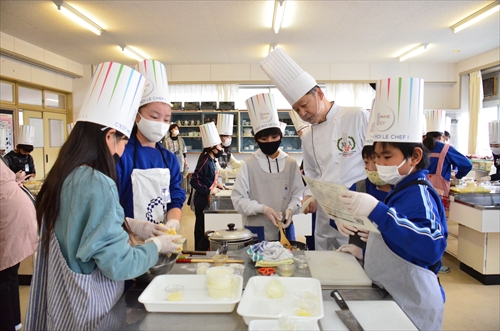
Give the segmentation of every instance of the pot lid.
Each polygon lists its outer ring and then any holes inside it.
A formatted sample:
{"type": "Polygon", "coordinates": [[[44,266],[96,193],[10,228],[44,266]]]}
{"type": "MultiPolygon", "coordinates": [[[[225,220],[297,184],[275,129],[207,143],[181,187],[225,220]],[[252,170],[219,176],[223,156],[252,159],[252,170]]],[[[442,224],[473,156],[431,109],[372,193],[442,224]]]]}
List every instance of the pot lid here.
{"type": "Polygon", "coordinates": [[[228,223],[228,229],[219,230],[214,232],[210,237],[212,240],[219,241],[239,241],[251,239],[253,238],[253,234],[250,230],[246,229],[235,229],[235,223],[228,223]]]}

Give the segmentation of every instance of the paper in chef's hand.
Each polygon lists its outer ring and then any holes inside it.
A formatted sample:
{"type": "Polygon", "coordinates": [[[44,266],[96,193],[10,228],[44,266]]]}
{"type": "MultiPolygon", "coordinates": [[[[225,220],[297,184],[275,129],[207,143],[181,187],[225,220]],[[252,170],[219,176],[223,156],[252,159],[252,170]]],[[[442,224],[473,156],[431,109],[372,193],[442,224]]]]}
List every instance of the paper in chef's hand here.
{"type": "Polygon", "coordinates": [[[356,228],[373,232],[380,233],[377,228],[376,224],[370,221],[367,217],[361,216],[355,216],[351,214],[343,204],[338,201],[343,191],[348,190],[345,186],[329,183],[304,176],[303,177],[317,202],[332,219],[343,222],[356,228]]]}

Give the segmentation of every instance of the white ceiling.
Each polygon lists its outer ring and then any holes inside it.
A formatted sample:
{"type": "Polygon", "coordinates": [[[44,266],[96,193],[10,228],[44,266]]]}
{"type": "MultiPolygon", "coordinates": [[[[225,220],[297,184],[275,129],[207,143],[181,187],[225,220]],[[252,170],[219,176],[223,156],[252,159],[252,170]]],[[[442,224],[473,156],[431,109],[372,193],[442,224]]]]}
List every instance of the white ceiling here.
{"type": "Polygon", "coordinates": [[[71,5],[86,14],[106,30],[100,37],[73,23],[57,10],[53,1],[0,0],[0,31],[65,57],[82,64],[95,64],[105,61],[116,61],[131,65],[136,62],[122,54],[118,45],[128,45],[137,47],[152,58],[159,60],[165,64],[220,64],[257,63],[266,55],[269,43],[279,43],[298,63],[352,63],[397,62],[396,56],[420,43],[430,43],[428,50],[407,62],[438,62],[455,63],[500,46],[500,12],[456,34],[451,31],[450,26],[490,3],[493,0],[457,1],[452,0],[374,1],[338,1],[288,0],[282,30],[276,35],[271,27],[274,4],[273,0],[259,1],[214,0],[154,1],[66,1],[71,5]]]}

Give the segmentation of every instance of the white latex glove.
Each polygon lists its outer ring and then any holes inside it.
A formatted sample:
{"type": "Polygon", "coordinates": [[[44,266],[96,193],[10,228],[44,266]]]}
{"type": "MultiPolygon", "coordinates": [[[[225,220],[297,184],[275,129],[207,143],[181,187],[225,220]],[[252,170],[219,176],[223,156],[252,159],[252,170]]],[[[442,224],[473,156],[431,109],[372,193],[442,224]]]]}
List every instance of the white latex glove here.
{"type": "Polygon", "coordinates": [[[154,236],[163,234],[161,231],[163,226],[159,224],[155,224],[147,221],[133,219],[131,218],[125,218],[131,230],[135,235],[144,240],[154,236]]]}
{"type": "Polygon", "coordinates": [[[146,242],[154,242],[156,245],[159,253],[168,254],[174,253],[182,249],[182,246],[175,243],[175,241],[181,238],[181,236],[179,235],[167,235],[165,234],[160,236],[147,239],[146,242]]]}
{"type": "Polygon", "coordinates": [[[358,234],[361,240],[365,242],[367,242],[369,234],[369,231],[363,230],[358,230],[358,234]]]}
{"type": "Polygon", "coordinates": [[[355,235],[355,231],[356,232],[359,230],[353,226],[349,225],[350,224],[345,224],[345,222],[343,222],[335,220],[335,224],[336,224],[338,230],[343,236],[348,237],[351,235],[355,235]]]}
{"type": "Polygon", "coordinates": [[[214,195],[220,192],[219,188],[215,187],[210,190],[210,195],[214,195]]]}
{"type": "Polygon", "coordinates": [[[288,228],[290,225],[292,221],[292,218],[293,214],[292,210],[288,209],[285,212],[285,222],[283,226],[283,228],[288,228]]]}
{"type": "Polygon", "coordinates": [[[280,216],[271,208],[265,205],[263,207],[263,212],[268,219],[272,222],[274,226],[278,227],[277,221],[281,221],[280,216]]]}
{"type": "Polygon", "coordinates": [[[178,230],[180,226],[180,222],[176,219],[171,219],[167,221],[165,225],[166,228],[171,228],[175,230],[176,231],[178,230]]]}
{"type": "Polygon", "coordinates": [[[377,205],[379,201],[372,196],[366,193],[354,192],[355,191],[345,190],[341,195],[339,201],[345,205],[349,212],[356,216],[363,216],[367,217],[373,211],[377,205]]]}
{"type": "Polygon", "coordinates": [[[363,259],[363,255],[362,250],[361,248],[353,244],[344,244],[337,249],[338,252],[343,252],[352,254],[356,259],[361,260],[363,259]]]}

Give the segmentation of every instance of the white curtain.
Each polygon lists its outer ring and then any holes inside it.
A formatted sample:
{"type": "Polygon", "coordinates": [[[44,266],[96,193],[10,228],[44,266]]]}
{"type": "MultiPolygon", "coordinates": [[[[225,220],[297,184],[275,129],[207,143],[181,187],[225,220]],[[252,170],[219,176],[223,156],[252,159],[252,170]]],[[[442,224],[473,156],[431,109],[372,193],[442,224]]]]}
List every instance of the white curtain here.
{"type": "Polygon", "coordinates": [[[335,101],[335,103],[341,106],[359,106],[365,109],[371,109],[372,102],[375,97],[375,92],[371,86],[367,83],[326,83],[325,94],[326,98],[330,101],[335,101]]]}
{"type": "MultiPolygon", "coordinates": [[[[482,80],[482,76],[480,71],[476,71],[469,74],[470,78],[469,87],[469,137],[468,150],[469,154],[476,154],[478,150],[479,116],[482,108],[483,96],[482,80]]],[[[488,131],[484,128],[482,128],[483,131],[488,131]]]]}
{"type": "Polygon", "coordinates": [[[236,101],[238,93],[238,84],[169,84],[170,100],[173,102],[180,102],[213,101],[236,101]]]}

